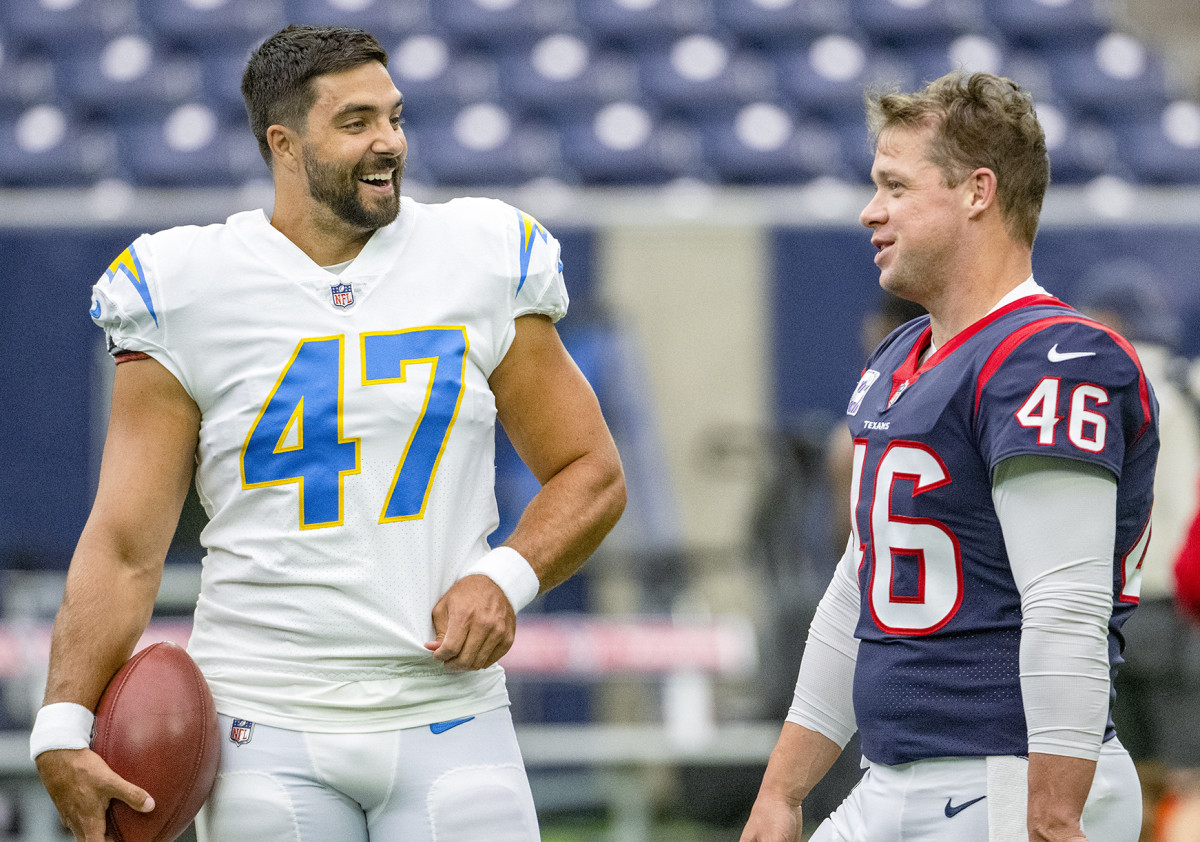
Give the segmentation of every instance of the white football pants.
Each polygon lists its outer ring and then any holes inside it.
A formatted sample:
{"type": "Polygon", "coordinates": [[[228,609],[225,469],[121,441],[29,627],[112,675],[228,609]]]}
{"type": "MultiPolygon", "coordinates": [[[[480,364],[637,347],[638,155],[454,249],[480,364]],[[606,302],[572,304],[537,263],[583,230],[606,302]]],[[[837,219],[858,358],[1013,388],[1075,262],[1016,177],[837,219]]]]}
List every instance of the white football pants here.
{"type": "Polygon", "coordinates": [[[195,820],[199,842],[475,842],[483,838],[508,842],[535,842],[540,839],[535,808],[507,707],[483,713],[450,728],[426,726],[386,732],[346,734],[306,733],[254,724],[251,732],[228,716],[219,716],[223,741],[221,765],[213,795],[195,820]],[[238,745],[230,737],[250,738],[238,745]]]}
{"type": "MultiPolygon", "coordinates": [[[[1008,842],[1026,839],[1026,760],[1022,758],[978,758],[940,758],[893,766],[869,763],[863,777],[847,798],[818,828],[809,842],[1008,842]]],[[[1082,829],[1090,842],[1135,842],[1139,838],[1142,810],[1141,790],[1134,765],[1125,749],[1115,737],[1103,745],[1094,780],[1083,812],[1082,829]]]]}

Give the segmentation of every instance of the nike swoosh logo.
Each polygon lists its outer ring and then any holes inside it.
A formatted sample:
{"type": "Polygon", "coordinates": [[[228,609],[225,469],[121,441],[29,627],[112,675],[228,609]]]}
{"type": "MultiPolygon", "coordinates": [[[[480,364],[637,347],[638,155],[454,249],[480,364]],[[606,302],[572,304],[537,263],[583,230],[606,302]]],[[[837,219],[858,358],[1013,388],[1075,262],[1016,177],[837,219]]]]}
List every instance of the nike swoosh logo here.
{"type": "Polygon", "coordinates": [[[1059,352],[1056,343],[1048,352],[1047,356],[1048,360],[1055,363],[1080,358],[1095,356],[1097,352],[1059,352]]]}
{"type": "Polygon", "coordinates": [[[431,724],[429,727],[432,733],[436,734],[440,734],[474,719],[474,715],[463,718],[441,722],[431,724]]]}
{"type": "Polygon", "coordinates": [[[981,796],[956,806],[952,806],[952,798],[948,798],[944,811],[947,818],[952,818],[962,811],[987,797],[981,796]]]}

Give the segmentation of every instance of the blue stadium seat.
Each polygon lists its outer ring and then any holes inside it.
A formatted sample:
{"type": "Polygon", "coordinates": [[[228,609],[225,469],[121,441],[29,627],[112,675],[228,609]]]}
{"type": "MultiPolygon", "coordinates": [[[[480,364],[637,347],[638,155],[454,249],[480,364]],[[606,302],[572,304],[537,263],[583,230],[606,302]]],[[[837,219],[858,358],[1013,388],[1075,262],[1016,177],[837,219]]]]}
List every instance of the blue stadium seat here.
{"type": "Polygon", "coordinates": [[[51,54],[68,55],[78,50],[96,47],[137,24],[137,11],[133,0],[80,0],[72,4],[42,0],[5,0],[0,5],[0,30],[7,34],[16,49],[35,47],[51,54]]]}
{"type": "Polygon", "coordinates": [[[916,84],[912,67],[887,50],[881,50],[845,34],[834,33],[821,37],[811,44],[777,52],[778,82],[782,94],[806,112],[836,120],[852,119],[861,120],[864,86],[871,84],[894,84],[907,91],[916,84]]]}
{"type": "Polygon", "coordinates": [[[193,55],[200,69],[203,90],[208,103],[221,111],[227,119],[245,119],[245,108],[241,90],[241,81],[250,53],[248,47],[224,47],[200,51],[193,55]]]}
{"type": "Polygon", "coordinates": [[[210,0],[138,0],[139,13],[142,21],[154,31],[162,40],[201,51],[213,49],[228,51],[236,48],[246,50],[257,45],[287,24],[282,0],[225,0],[216,4],[210,0]]]}
{"type": "Polygon", "coordinates": [[[24,54],[12,49],[6,43],[0,43],[0,110],[11,112],[41,102],[51,102],[57,99],[53,64],[48,57],[36,54],[24,54]]]}
{"type": "Polygon", "coordinates": [[[915,79],[919,82],[931,81],[953,71],[960,70],[968,72],[982,71],[1008,76],[1010,56],[1005,44],[999,40],[975,33],[957,37],[948,43],[912,46],[902,51],[903,60],[912,67],[915,79]]]}
{"type": "Polygon", "coordinates": [[[707,116],[717,112],[734,113],[742,106],[759,99],[773,97],[775,87],[775,67],[769,57],[760,51],[747,49],[739,50],[732,44],[703,33],[693,33],[675,41],[666,49],[649,52],[639,60],[639,71],[643,89],[648,96],[664,113],[688,116],[707,116]]]}
{"type": "Polygon", "coordinates": [[[79,123],[74,117],[56,104],[40,103],[20,111],[0,111],[0,185],[7,187],[84,187],[110,174],[113,166],[113,142],[104,129],[79,123]]]}
{"type": "Polygon", "coordinates": [[[165,52],[148,37],[138,33],[126,33],[95,49],[57,59],[55,70],[59,89],[68,93],[75,107],[86,113],[107,119],[143,115],[149,112],[157,114],[186,102],[200,93],[201,71],[195,60],[165,52]]]}
{"type": "Polygon", "coordinates": [[[433,21],[458,43],[470,47],[492,50],[503,50],[529,46],[538,40],[554,32],[571,30],[577,27],[573,4],[555,0],[510,0],[504,3],[488,2],[481,0],[452,0],[452,2],[434,2],[431,7],[433,21]]]}
{"type": "Polygon", "coordinates": [[[1052,184],[1077,184],[1086,183],[1103,174],[1114,172],[1117,166],[1115,138],[1104,125],[1093,120],[1085,119],[1054,103],[1043,102],[1035,106],[1045,134],[1051,166],[1052,184]]]}
{"type": "Polygon", "coordinates": [[[1186,100],[1178,100],[1169,104],[1157,115],[1120,126],[1115,131],[1119,141],[1117,148],[1121,159],[1137,180],[1151,184],[1200,184],[1200,104],[1186,100]]]}
{"type": "Polygon", "coordinates": [[[823,176],[841,178],[847,176],[841,152],[841,137],[830,126],[814,121],[796,123],[786,107],[770,102],[757,102],[746,106],[735,115],[707,121],[701,127],[705,157],[720,182],[737,185],[802,183],[823,176]]]}
{"type": "Polygon", "coordinates": [[[1161,58],[1132,37],[1118,33],[1110,33],[1085,46],[1054,53],[1049,57],[1058,93],[1077,111],[1105,119],[1121,121],[1157,113],[1170,101],[1164,67],[1161,58]]]}
{"type": "Polygon", "coordinates": [[[186,103],[161,119],[156,118],[124,121],[117,127],[117,153],[119,163],[130,184],[147,187],[193,187],[238,186],[267,175],[255,140],[243,125],[231,125],[221,122],[216,111],[200,103],[186,103]]]}
{"type": "Polygon", "coordinates": [[[690,33],[710,31],[715,27],[715,18],[708,3],[691,0],[661,0],[651,3],[622,0],[583,0],[577,7],[579,19],[598,41],[618,43],[627,46],[660,46],[690,33]]]}
{"type": "Polygon", "coordinates": [[[431,25],[427,0],[284,0],[285,21],[294,24],[325,25],[345,25],[361,28],[370,32],[388,49],[390,41],[396,41],[412,32],[426,29],[431,25]]]}
{"type": "Polygon", "coordinates": [[[571,33],[557,32],[544,38],[527,49],[512,50],[499,58],[501,93],[519,111],[558,123],[575,122],[608,102],[637,99],[640,95],[637,61],[629,53],[618,50],[598,50],[593,42],[571,33]]]}
{"type": "Polygon", "coordinates": [[[977,28],[977,6],[967,0],[928,0],[919,4],[902,0],[847,0],[852,21],[874,44],[882,45],[943,44],[977,28]]]}
{"type": "Polygon", "coordinates": [[[1003,0],[989,0],[982,5],[985,16],[1013,46],[1031,45],[1057,50],[1091,42],[1109,30],[1111,23],[1111,4],[1103,0],[1003,0]]]}
{"type": "Polygon", "coordinates": [[[565,163],[585,185],[618,185],[661,184],[683,177],[701,177],[705,174],[700,137],[688,124],[666,122],[635,103],[621,102],[607,105],[597,111],[591,119],[564,128],[562,146],[565,163]]]}
{"type": "Polygon", "coordinates": [[[436,32],[421,31],[404,38],[393,47],[385,44],[390,54],[389,69],[405,100],[404,111],[407,120],[423,125],[449,121],[463,106],[474,102],[493,101],[499,98],[500,72],[496,60],[484,54],[455,52],[452,44],[436,32]]]}
{"type": "Polygon", "coordinates": [[[464,108],[452,122],[420,127],[410,138],[410,157],[418,160],[437,185],[448,186],[485,185],[518,186],[542,177],[562,179],[564,174],[557,134],[546,126],[534,123],[519,123],[514,115],[495,103],[477,103],[464,108]]]}
{"type": "Polygon", "coordinates": [[[761,0],[723,0],[715,5],[717,22],[743,44],[764,46],[773,45],[792,45],[809,42],[826,33],[846,30],[851,24],[846,5],[842,0],[807,0],[803,2],[765,2],[761,0]]]}

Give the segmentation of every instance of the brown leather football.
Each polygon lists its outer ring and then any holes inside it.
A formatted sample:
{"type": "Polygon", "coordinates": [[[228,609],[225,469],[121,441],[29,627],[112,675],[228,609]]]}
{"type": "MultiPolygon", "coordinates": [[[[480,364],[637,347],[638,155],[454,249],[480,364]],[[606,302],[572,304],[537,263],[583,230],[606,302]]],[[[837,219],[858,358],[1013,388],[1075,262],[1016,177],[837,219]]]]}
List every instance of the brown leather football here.
{"type": "Polygon", "coordinates": [[[204,677],[186,651],[174,643],[160,641],[136,653],[112,678],[98,703],[92,747],[118,775],[150,792],[157,806],[145,815],[114,799],[108,811],[108,834],[117,842],[171,842],[186,830],[211,792],[217,772],[220,754],[219,728],[213,699],[204,677]]]}

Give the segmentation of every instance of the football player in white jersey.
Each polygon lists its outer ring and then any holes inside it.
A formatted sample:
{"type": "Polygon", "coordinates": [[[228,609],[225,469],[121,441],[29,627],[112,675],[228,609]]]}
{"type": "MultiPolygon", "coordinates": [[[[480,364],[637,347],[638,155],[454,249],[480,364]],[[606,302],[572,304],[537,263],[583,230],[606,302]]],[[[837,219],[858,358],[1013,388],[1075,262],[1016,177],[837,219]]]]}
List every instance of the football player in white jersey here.
{"type": "Polygon", "coordinates": [[[113,262],[94,290],[92,311],[118,363],[97,499],[76,550],[54,632],[46,697],[31,736],[31,753],[64,821],[80,841],[102,842],[110,798],[151,811],[149,794],[117,776],[88,748],[92,710],[109,679],[129,656],[150,619],[166,551],[192,475],[210,519],[201,539],[207,549],[190,650],[210,682],[226,738],[218,784],[196,827],[204,840],[538,839],[537,820],[511,722],[500,659],[514,642],[516,611],[575,572],[615,523],[624,506],[624,472],[596,399],[553,327],[568,306],[556,240],[531,217],[503,203],[476,198],[425,206],[400,196],[406,145],[400,117],[402,99],[386,68],[387,55],[367,32],[339,27],[289,27],[266,41],[251,57],[242,83],[250,121],[276,185],[273,213],[238,213],[221,225],[177,228],[141,237],[113,262]],[[490,548],[486,538],[496,526],[494,431],[497,418],[542,486],[502,547],[490,548]]]}
{"type": "Polygon", "coordinates": [[[1139,834],[1141,801],[1136,772],[1110,721],[1112,675],[1121,661],[1122,625],[1137,604],[1158,447],[1157,404],[1133,348],[1124,338],[1047,294],[1032,278],[1032,247],[1050,170],[1044,137],[1029,96],[1012,81],[987,74],[955,74],[934,81],[916,94],[880,93],[869,99],[869,121],[877,145],[872,175],[876,190],[860,219],[871,230],[883,289],[921,304],[929,312],[890,333],[871,357],[846,411],[854,443],[851,538],[810,627],[793,702],[742,837],[743,842],[793,842],[800,837],[802,800],[858,730],[866,769],[861,782],[811,837],[822,842],[1134,842],[1139,834]]]}

